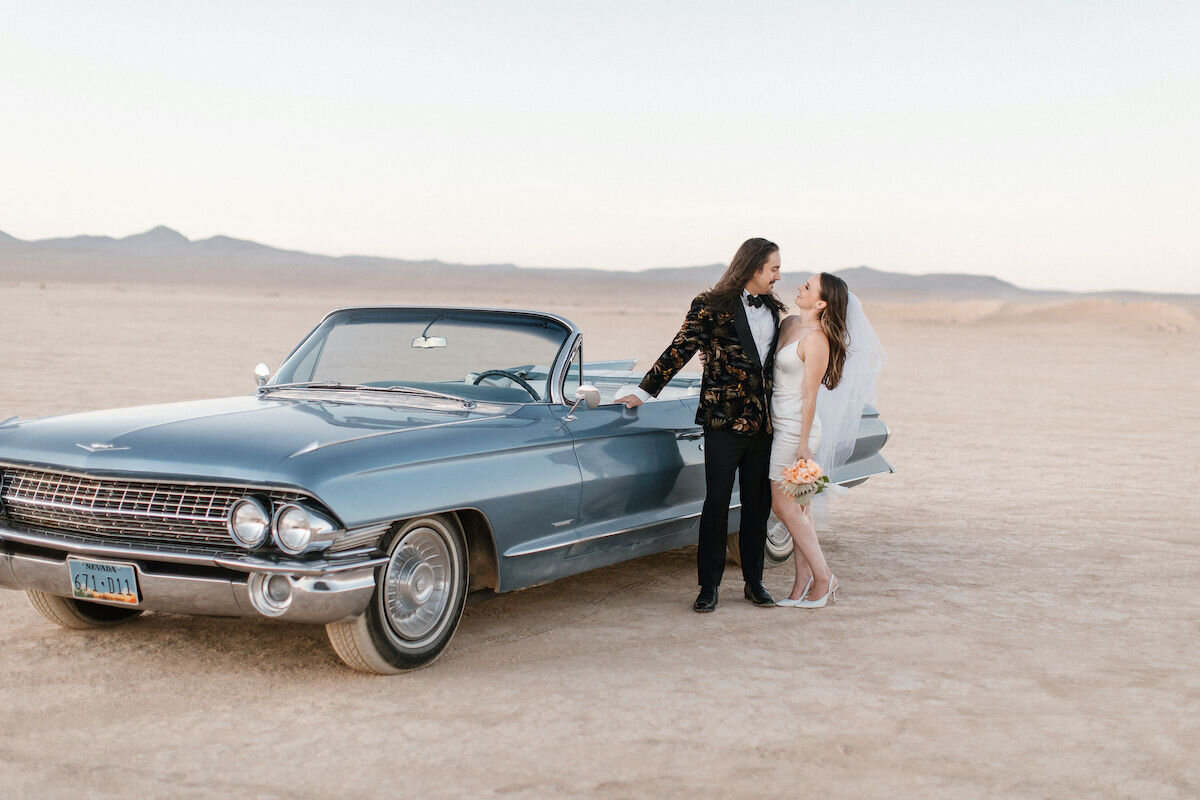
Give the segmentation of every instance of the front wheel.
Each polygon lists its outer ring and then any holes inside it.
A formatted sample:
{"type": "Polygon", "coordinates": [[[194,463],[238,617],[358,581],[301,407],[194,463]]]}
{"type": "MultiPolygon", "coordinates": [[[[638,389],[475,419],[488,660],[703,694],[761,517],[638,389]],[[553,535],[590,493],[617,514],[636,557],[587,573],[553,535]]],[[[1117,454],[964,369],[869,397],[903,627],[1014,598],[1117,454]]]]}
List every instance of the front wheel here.
{"type": "Polygon", "coordinates": [[[34,609],[44,618],[53,623],[69,629],[81,630],[111,627],[128,621],[142,614],[142,609],[113,606],[68,598],[50,594],[35,590],[25,590],[34,609]]]}
{"type": "Polygon", "coordinates": [[[375,674],[394,674],[426,666],[438,657],[452,638],[462,614],[468,583],[468,563],[466,547],[461,531],[453,519],[443,516],[432,516],[412,520],[404,524],[394,536],[387,550],[390,559],[376,571],[376,587],[367,611],[356,619],[328,624],[325,629],[335,652],[349,666],[360,671],[375,674]]]}
{"type": "MultiPolygon", "coordinates": [[[[793,553],[794,543],[786,526],[772,513],[768,519],[766,537],[764,549],[764,567],[769,568],[777,567],[787,562],[793,553]]],[[[735,531],[728,536],[727,557],[736,564],[740,564],[739,533],[735,531]]]]}

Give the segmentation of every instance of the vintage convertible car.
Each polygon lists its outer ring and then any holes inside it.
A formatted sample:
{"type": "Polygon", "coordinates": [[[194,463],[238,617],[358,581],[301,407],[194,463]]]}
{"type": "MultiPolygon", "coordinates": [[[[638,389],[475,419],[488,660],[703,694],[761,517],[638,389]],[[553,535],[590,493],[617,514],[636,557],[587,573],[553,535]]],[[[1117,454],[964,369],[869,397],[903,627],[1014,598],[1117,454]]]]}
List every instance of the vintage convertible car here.
{"type": "MultiPolygon", "coordinates": [[[[609,564],[694,543],[704,491],[702,435],[694,421],[700,377],[681,374],[653,401],[631,411],[612,401],[640,377],[630,362],[584,363],[581,331],[558,315],[508,310],[398,307],[341,309],[330,313],[287,358],[272,379],[261,364],[256,395],[0,423],[0,586],[23,590],[44,617],[68,628],[102,627],[128,621],[147,610],[218,616],[257,616],[325,625],[334,650],[347,665],[367,673],[393,673],[429,664],[448,645],[468,598],[513,591],[609,564]]],[[[867,409],[852,460],[831,477],[849,486],[891,469],[879,452],[889,432],[873,409],[867,409]]],[[[767,559],[776,564],[790,557],[791,543],[781,526],[773,529],[767,559]]],[[[730,526],[736,531],[739,504],[734,494],[730,526]]]]}

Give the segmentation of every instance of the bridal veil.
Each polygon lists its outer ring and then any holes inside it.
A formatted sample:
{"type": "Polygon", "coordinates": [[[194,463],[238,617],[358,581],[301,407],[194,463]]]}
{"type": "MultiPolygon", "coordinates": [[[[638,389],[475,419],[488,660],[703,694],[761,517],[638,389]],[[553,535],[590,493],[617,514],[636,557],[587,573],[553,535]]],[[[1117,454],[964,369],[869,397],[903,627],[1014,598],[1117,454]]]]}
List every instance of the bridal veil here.
{"type": "MultiPolygon", "coordinates": [[[[868,320],[856,295],[849,293],[846,316],[849,343],[841,379],[835,389],[829,390],[822,384],[818,391],[815,413],[820,421],[821,436],[814,457],[832,480],[834,471],[850,459],[856,443],[860,421],[865,407],[876,402],[878,377],[887,359],[882,344],[868,320]]],[[[820,511],[825,503],[818,503],[816,510],[820,511]]]]}

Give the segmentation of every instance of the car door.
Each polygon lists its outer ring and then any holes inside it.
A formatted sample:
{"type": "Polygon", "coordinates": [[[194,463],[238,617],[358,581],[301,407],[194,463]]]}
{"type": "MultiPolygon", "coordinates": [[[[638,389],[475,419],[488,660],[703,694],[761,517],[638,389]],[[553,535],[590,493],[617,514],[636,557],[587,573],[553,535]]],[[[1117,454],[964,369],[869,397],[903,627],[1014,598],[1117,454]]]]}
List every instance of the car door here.
{"type": "Polygon", "coordinates": [[[572,414],[566,406],[557,411],[572,437],[581,475],[580,503],[575,532],[580,542],[595,542],[590,548],[625,547],[664,536],[686,534],[695,530],[705,495],[702,431],[694,421],[696,403],[677,399],[649,402],[633,410],[614,403],[590,409],[582,405],[572,414]]]}

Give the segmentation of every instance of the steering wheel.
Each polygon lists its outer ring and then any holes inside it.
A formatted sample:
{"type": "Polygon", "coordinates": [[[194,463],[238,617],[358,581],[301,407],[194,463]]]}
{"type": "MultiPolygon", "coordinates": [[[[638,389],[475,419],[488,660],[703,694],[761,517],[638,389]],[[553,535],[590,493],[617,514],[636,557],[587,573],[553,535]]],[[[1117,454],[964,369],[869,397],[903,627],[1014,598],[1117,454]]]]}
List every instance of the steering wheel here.
{"type": "Polygon", "coordinates": [[[506,370],[496,369],[491,369],[480,373],[476,376],[473,382],[474,385],[479,385],[484,378],[491,376],[501,376],[509,379],[520,386],[530,394],[534,401],[540,402],[540,397],[537,393],[527,381],[515,373],[506,370]]]}

